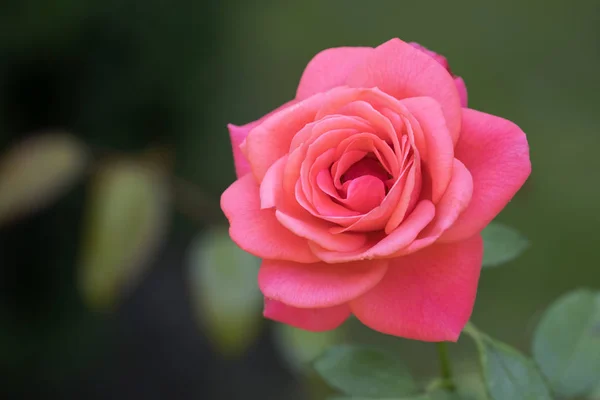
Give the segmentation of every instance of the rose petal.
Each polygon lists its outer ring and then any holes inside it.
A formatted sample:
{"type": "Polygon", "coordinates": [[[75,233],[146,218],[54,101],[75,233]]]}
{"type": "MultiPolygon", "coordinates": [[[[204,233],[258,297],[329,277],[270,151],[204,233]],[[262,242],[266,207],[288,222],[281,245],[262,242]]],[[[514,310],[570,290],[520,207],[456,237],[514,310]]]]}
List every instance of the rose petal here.
{"type": "Polygon", "coordinates": [[[284,109],[292,105],[298,101],[292,100],[270,112],[258,120],[249,123],[242,126],[238,126],[231,124],[227,125],[229,131],[231,144],[232,146],[234,161],[237,177],[240,178],[250,172],[250,167],[246,158],[240,148],[241,145],[244,141],[250,131],[264,121],[268,117],[274,113],[284,109]]]}
{"type": "Polygon", "coordinates": [[[367,260],[388,257],[411,244],[422,230],[432,221],[435,215],[435,207],[429,200],[424,200],[419,202],[415,209],[399,227],[389,235],[377,238],[375,242],[370,242],[361,248],[354,251],[342,252],[329,250],[313,243],[309,244],[314,253],[322,260],[328,263],[342,263],[359,260],[367,260]]]}
{"type": "Polygon", "coordinates": [[[317,54],[308,64],[301,78],[297,91],[296,98],[303,99],[311,96],[314,94],[328,90],[334,87],[343,85],[350,72],[368,55],[375,50],[369,47],[338,47],[324,50],[317,54]]]}
{"type": "Polygon", "coordinates": [[[354,251],[362,247],[366,241],[366,235],[361,233],[347,233],[333,234],[328,231],[332,224],[307,214],[300,216],[291,215],[281,210],[277,210],[275,215],[281,224],[297,235],[317,244],[322,247],[337,252],[349,252],[354,251]]]}
{"type": "Polygon", "coordinates": [[[393,256],[400,256],[413,253],[433,243],[456,221],[459,216],[466,208],[471,200],[473,188],[473,183],[471,175],[464,165],[459,160],[454,160],[453,176],[451,182],[439,203],[436,206],[435,217],[433,221],[419,234],[418,238],[405,248],[394,254],[393,256]]]}
{"type": "Polygon", "coordinates": [[[347,216],[356,215],[358,212],[350,210],[344,206],[333,201],[331,197],[320,189],[318,182],[318,176],[323,172],[328,174],[328,166],[330,166],[333,161],[334,149],[329,150],[317,158],[310,168],[310,176],[307,184],[311,192],[312,204],[318,213],[318,217],[330,215],[342,215],[347,216]]]}
{"type": "Polygon", "coordinates": [[[449,72],[449,65],[447,60],[444,56],[437,53],[416,42],[409,42],[408,44],[421,51],[426,53],[428,55],[433,58],[449,72]]]}
{"type": "Polygon", "coordinates": [[[296,184],[295,200],[304,210],[294,210],[289,208],[283,211],[289,215],[301,215],[305,211],[309,212],[314,217],[311,217],[311,221],[318,220],[316,221],[322,220],[323,223],[317,225],[325,229],[330,226],[325,223],[333,217],[328,216],[327,214],[323,215],[322,212],[328,213],[330,212],[344,217],[337,217],[340,218],[353,218],[354,215],[359,219],[360,213],[348,209],[341,205],[337,204],[330,200],[326,201],[323,196],[328,196],[323,193],[319,193],[312,203],[307,199],[301,187],[300,183],[296,184]]]}
{"type": "Polygon", "coordinates": [[[260,210],[259,188],[252,174],[247,174],[232,184],[221,196],[221,207],[230,223],[229,233],[233,241],[244,250],[260,258],[270,258],[288,260],[304,263],[310,263],[318,260],[308,246],[306,239],[296,236],[277,221],[274,209],[260,210]]]}
{"type": "MultiPolygon", "coordinates": [[[[352,136],[340,142],[336,154],[337,161],[331,166],[331,172],[335,186],[339,190],[342,186],[342,175],[344,175],[357,163],[364,158],[367,154],[372,153],[379,162],[378,168],[380,177],[384,180],[388,179],[388,174],[397,177],[401,174],[400,167],[397,156],[385,141],[373,134],[369,133],[361,133],[352,136]]],[[[377,162],[373,159],[372,162],[377,162]]]]}
{"type": "Polygon", "coordinates": [[[330,231],[333,233],[352,232],[368,232],[380,230],[384,228],[386,223],[393,213],[395,208],[401,201],[406,188],[407,177],[414,168],[411,164],[408,172],[402,174],[392,185],[388,192],[379,205],[365,214],[358,217],[347,217],[339,216],[329,217],[328,220],[332,222],[336,222],[339,226],[332,227],[330,231]]]}
{"type": "Polygon", "coordinates": [[[449,66],[447,59],[443,56],[434,52],[419,44],[415,42],[410,42],[409,44],[414,47],[424,52],[435,59],[441,65],[453,76],[456,87],[458,91],[461,102],[461,107],[467,107],[467,93],[466,86],[463,79],[453,74],[449,66]]]}
{"type": "MultiPolygon", "coordinates": [[[[337,111],[345,113],[367,120],[374,129],[373,135],[378,137],[383,141],[391,141],[396,152],[400,152],[399,134],[402,132],[396,132],[390,120],[377,110],[373,106],[369,101],[361,100],[356,100],[347,104],[337,111]]],[[[391,99],[381,92],[376,90],[366,91],[367,90],[354,93],[359,98],[374,98],[381,101],[386,101],[393,100],[396,105],[399,105],[395,99],[391,99]]],[[[319,111],[322,113],[331,105],[327,104],[319,111]]]]}
{"type": "Polygon", "coordinates": [[[290,147],[290,152],[292,152],[303,144],[311,144],[322,135],[328,132],[343,129],[352,129],[357,132],[375,132],[367,121],[359,117],[347,115],[332,114],[334,115],[326,115],[307,125],[296,134],[292,140],[290,147]]]}
{"type": "Polygon", "coordinates": [[[370,291],[350,303],[351,310],[359,320],[372,329],[387,334],[423,341],[456,341],[470,317],[474,304],[483,254],[483,244],[480,235],[462,241],[450,244],[436,244],[411,255],[391,260],[388,272],[378,285],[370,291]]]}
{"type": "Polygon", "coordinates": [[[289,153],[287,162],[284,170],[283,185],[283,189],[287,195],[293,196],[295,192],[297,183],[298,183],[301,176],[300,172],[302,164],[306,157],[308,145],[303,144],[297,148],[289,153]]]}
{"type": "Polygon", "coordinates": [[[260,195],[261,209],[266,209],[275,207],[282,197],[282,188],[285,167],[287,162],[287,156],[284,156],[275,162],[268,170],[263,180],[260,185],[260,195]]]}
{"type": "Polygon", "coordinates": [[[463,127],[460,139],[455,150],[455,155],[469,170],[473,179],[473,192],[470,204],[453,225],[439,239],[450,242],[464,239],[481,231],[507,204],[525,182],[531,171],[528,143],[525,134],[518,126],[507,120],[470,109],[463,109],[463,127]]]}
{"type": "Polygon", "coordinates": [[[366,213],[380,205],[386,194],[385,191],[385,183],[380,179],[369,175],[365,175],[347,182],[349,184],[347,190],[347,197],[340,202],[351,209],[362,213],[366,213]]]}
{"type": "Polygon", "coordinates": [[[466,85],[464,81],[461,77],[455,77],[454,79],[455,85],[459,94],[462,108],[466,108],[468,104],[468,95],[466,85]]]}
{"type": "MultiPolygon", "coordinates": [[[[356,218],[357,213],[351,209],[345,197],[338,194],[336,190],[342,190],[341,177],[361,156],[371,152],[379,156],[386,164],[391,165],[392,170],[397,170],[397,160],[393,159],[395,155],[385,142],[378,137],[370,133],[356,133],[352,130],[342,129],[327,132],[313,142],[309,147],[301,164],[301,190],[296,193],[296,200],[311,214],[320,218],[342,225],[351,225],[363,217],[356,218]],[[318,182],[321,172],[329,172],[329,165],[334,176],[334,188],[325,188],[325,192],[320,189],[318,182]],[[389,162],[384,161],[383,157],[392,159],[389,162]],[[338,163],[333,161],[339,157],[338,163]],[[332,197],[338,201],[333,202],[332,197]],[[331,147],[337,146],[337,150],[331,147]],[[339,204],[345,204],[348,208],[339,204]]],[[[301,158],[297,155],[302,148],[302,145],[291,154],[292,161],[286,171],[286,186],[298,175],[291,170],[294,164],[296,169],[301,158]]],[[[386,171],[373,160],[378,167],[378,173],[385,175],[386,171]]],[[[321,177],[321,183],[326,183],[321,177]]],[[[391,210],[392,205],[387,205],[391,210]]],[[[387,203],[391,202],[386,199],[387,203]]]]}
{"type": "MultiPolygon", "coordinates": [[[[343,176],[346,181],[355,179],[363,176],[368,175],[375,177],[382,181],[385,181],[389,179],[388,172],[384,169],[383,164],[379,160],[372,158],[366,157],[353,164],[344,172],[343,176]]],[[[371,147],[374,147],[372,143],[371,142],[371,147]]]]}
{"type": "Polygon", "coordinates": [[[316,176],[321,169],[329,166],[336,160],[336,152],[335,148],[340,146],[348,140],[352,141],[357,137],[366,134],[358,134],[356,130],[352,129],[335,129],[324,133],[315,139],[308,145],[306,151],[301,153],[305,146],[298,147],[293,153],[292,161],[286,170],[286,174],[290,179],[286,178],[286,180],[293,180],[297,175],[301,180],[302,189],[308,201],[312,201],[313,194],[311,182],[316,179],[316,176]],[[320,163],[320,167],[316,169],[314,167],[316,163],[320,163]],[[299,175],[296,171],[299,165],[299,175]]]}
{"type": "Polygon", "coordinates": [[[326,133],[316,139],[313,143],[309,145],[304,159],[301,164],[300,175],[302,187],[307,199],[312,202],[312,191],[311,178],[316,179],[316,175],[321,169],[329,167],[335,161],[336,147],[342,141],[346,138],[356,136],[355,130],[343,129],[341,130],[334,130],[326,133]],[[313,168],[315,164],[319,164],[317,168],[313,168]]]}
{"type": "Polygon", "coordinates": [[[423,52],[398,39],[393,39],[377,47],[364,61],[353,69],[346,82],[350,87],[363,88],[376,87],[398,99],[423,96],[433,97],[441,106],[451,135],[455,144],[458,139],[461,123],[461,108],[459,95],[452,77],[437,61],[423,52]]]}
{"type": "Polygon", "coordinates": [[[386,234],[393,232],[404,220],[407,214],[411,212],[419,199],[421,192],[421,175],[420,161],[418,157],[415,157],[415,163],[409,166],[404,175],[402,185],[403,185],[398,202],[395,204],[395,208],[392,212],[390,217],[387,222],[384,230],[386,234]]]}
{"type": "Polygon", "coordinates": [[[377,284],[386,273],[388,261],[384,260],[348,263],[343,265],[334,265],[321,262],[312,264],[302,264],[293,262],[277,260],[264,260],[259,271],[258,280],[260,288],[265,297],[279,301],[293,307],[304,308],[325,308],[344,304],[369,290],[377,284]]]}
{"type": "Polygon", "coordinates": [[[335,329],[341,325],[350,315],[349,305],[345,304],[328,308],[295,308],[274,300],[265,298],[264,312],[263,313],[264,317],[302,329],[314,332],[321,332],[335,329]]]}
{"type": "Polygon", "coordinates": [[[249,132],[243,145],[242,149],[251,167],[253,173],[260,183],[270,166],[289,152],[291,142],[295,134],[308,123],[313,122],[315,116],[320,106],[324,100],[325,96],[319,94],[270,115],[261,123],[249,132]]]}
{"type": "MultiPolygon", "coordinates": [[[[369,232],[386,228],[386,233],[392,232],[402,221],[405,212],[412,211],[418,199],[420,188],[420,161],[418,153],[413,152],[414,142],[405,134],[397,145],[397,152],[402,156],[394,155],[385,155],[384,158],[388,160],[392,171],[395,172],[394,178],[386,182],[389,191],[379,206],[358,218],[354,217],[328,217],[329,221],[337,223],[341,227],[333,227],[330,232],[337,233],[349,231],[358,232],[369,232]],[[399,207],[403,207],[401,219],[397,216],[399,207]],[[390,223],[394,224],[392,228],[388,229],[390,223]],[[398,160],[393,158],[401,158],[401,165],[398,160]],[[418,178],[417,184],[415,184],[415,178],[418,178]]],[[[374,140],[373,144],[378,145],[384,155],[387,144],[380,140],[374,140]]],[[[337,187],[340,177],[340,172],[338,167],[334,182],[337,187]]],[[[400,106],[406,113],[406,107],[400,106]]]]}
{"type": "Polygon", "coordinates": [[[436,216],[433,222],[428,228],[433,235],[438,235],[452,225],[469,204],[473,193],[473,180],[471,175],[463,163],[455,158],[452,169],[453,174],[449,185],[438,204],[436,204],[436,216]]]}
{"type": "Polygon", "coordinates": [[[446,190],[452,175],[452,169],[454,154],[452,139],[448,130],[445,119],[440,106],[433,98],[427,97],[414,97],[416,98],[404,99],[401,102],[417,120],[423,132],[427,149],[424,153],[429,157],[421,157],[431,177],[432,189],[432,202],[436,204],[446,190]]]}
{"type": "Polygon", "coordinates": [[[250,167],[240,148],[241,143],[244,141],[249,131],[259,123],[256,121],[243,126],[237,126],[232,124],[228,124],[227,127],[229,131],[233,154],[236,176],[239,178],[250,172],[250,167]]]}

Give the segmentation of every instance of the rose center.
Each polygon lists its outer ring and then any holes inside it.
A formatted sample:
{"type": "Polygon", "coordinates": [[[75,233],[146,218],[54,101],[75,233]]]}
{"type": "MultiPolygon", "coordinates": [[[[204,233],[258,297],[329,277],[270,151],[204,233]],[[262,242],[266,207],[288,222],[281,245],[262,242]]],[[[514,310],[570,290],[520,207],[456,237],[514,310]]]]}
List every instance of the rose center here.
{"type": "Polygon", "coordinates": [[[339,195],[342,200],[338,202],[355,211],[365,213],[380,205],[386,194],[388,189],[386,182],[391,178],[387,172],[377,159],[368,156],[355,163],[341,176],[340,180],[342,185],[338,190],[339,195]]]}
{"type": "Polygon", "coordinates": [[[362,176],[369,175],[379,179],[382,181],[386,181],[391,178],[387,172],[378,160],[374,158],[367,156],[352,165],[341,177],[341,182],[344,183],[350,180],[353,180],[362,176]]]}

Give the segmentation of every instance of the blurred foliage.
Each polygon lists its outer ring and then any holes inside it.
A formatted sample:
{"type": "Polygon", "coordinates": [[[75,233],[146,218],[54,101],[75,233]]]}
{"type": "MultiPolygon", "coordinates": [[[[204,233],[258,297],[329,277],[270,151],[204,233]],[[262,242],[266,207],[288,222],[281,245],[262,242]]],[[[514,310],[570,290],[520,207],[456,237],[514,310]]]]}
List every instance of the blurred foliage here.
{"type": "Polygon", "coordinates": [[[483,230],[482,235],[484,242],[484,247],[483,268],[499,266],[516,258],[529,247],[529,240],[512,228],[498,223],[492,222],[483,230]]]}
{"type": "Polygon", "coordinates": [[[332,331],[318,332],[311,332],[300,329],[284,324],[276,323],[274,329],[274,343],[279,354],[285,363],[287,370],[291,372],[303,385],[307,393],[308,398],[322,399],[332,394],[332,391],[327,385],[314,371],[313,364],[321,354],[329,348],[344,342],[346,339],[347,330],[344,325],[332,331]]]}
{"type": "Polygon", "coordinates": [[[359,396],[377,399],[397,397],[409,397],[415,395],[418,390],[415,382],[405,365],[401,362],[398,356],[374,348],[343,345],[330,348],[315,361],[314,368],[331,386],[351,396],[359,396]]]}
{"type": "MultiPolygon", "coordinates": [[[[471,106],[516,121],[529,135],[533,168],[532,178],[498,220],[521,231],[534,245],[507,268],[491,269],[482,275],[473,318],[481,328],[525,350],[540,312],[554,297],[586,282],[592,289],[600,288],[600,253],[596,250],[600,186],[593,184],[595,171],[600,171],[597,94],[600,90],[599,3],[593,0],[503,1],[424,2],[319,0],[244,2],[237,0],[168,3],[162,0],[133,1],[5,0],[0,7],[0,166],[0,254],[0,361],[7,398],[39,397],[51,390],[75,390],[85,372],[105,383],[91,368],[128,331],[123,320],[133,320],[149,332],[131,343],[139,346],[125,354],[147,360],[160,354],[160,342],[179,366],[188,354],[177,345],[203,334],[211,336],[200,317],[199,330],[180,337],[183,323],[202,308],[202,281],[184,279],[215,270],[199,261],[161,259],[164,250],[186,248],[190,255],[220,217],[218,194],[235,178],[225,124],[251,121],[293,97],[303,67],[317,51],[342,45],[377,45],[393,37],[417,41],[447,56],[453,70],[467,81],[471,106]],[[190,310],[174,311],[166,282],[151,286],[136,268],[163,268],[175,275],[179,293],[190,287],[190,310]],[[169,333],[162,338],[159,324],[147,327],[134,317],[118,319],[124,308],[135,302],[155,319],[166,318],[169,333]],[[168,149],[175,165],[157,171],[138,155],[148,147],[168,149]],[[179,196],[174,201],[186,213],[172,216],[162,203],[166,192],[179,196]],[[39,132],[69,132],[71,136],[54,136],[56,147],[39,146],[39,132]],[[88,304],[107,305],[118,299],[112,314],[92,313],[88,304]],[[123,297],[123,286],[139,280],[139,289],[123,297]],[[95,159],[89,179],[82,178],[91,152],[95,159]],[[108,188],[98,190],[98,178],[110,175],[108,188]],[[92,234],[102,246],[83,245],[92,234]],[[189,183],[188,187],[172,180],[171,173],[189,183]],[[160,247],[150,238],[163,237],[160,247]],[[97,212],[112,218],[89,216],[97,212]]],[[[431,378],[435,354],[424,344],[383,337],[350,320],[338,333],[349,340],[381,346],[401,356],[419,381],[431,378]]],[[[128,387],[115,378],[112,386],[129,388],[152,384],[155,389],[165,380],[179,388],[188,387],[221,364],[210,358],[205,371],[185,380],[185,370],[166,365],[153,369],[150,361],[126,368],[128,387]],[[147,378],[152,371],[161,379],[147,378]]],[[[337,338],[309,334],[278,325],[259,334],[276,342],[282,358],[308,360],[337,338]]],[[[270,350],[246,343],[245,358],[252,365],[238,376],[265,371],[270,350]]],[[[461,368],[473,375],[474,349],[461,343],[453,350],[461,368]]],[[[252,386],[251,377],[239,385],[217,381],[218,394],[252,386]]],[[[293,399],[301,384],[280,383],[285,397],[293,399]]],[[[146,398],[174,396],[158,390],[142,393],[146,398]]],[[[104,396],[92,385],[95,396],[117,398],[112,392],[104,396]]],[[[108,361],[107,371],[122,371],[108,361]]],[[[179,398],[199,398],[190,391],[179,398]]]]}
{"type": "Polygon", "coordinates": [[[81,247],[80,284],[84,298],[90,307],[101,310],[110,309],[116,305],[125,290],[132,290],[142,271],[148,264],[148,260],[155,255],[166,233],[169,212],[168,207],[169,190],[164,172],[154,166],[142,164],[127,160],[107,162],[99,165],[92,179],[87,206],[87,214],[84,220],[84,229],[81,247]]]}
{"type": "Polygon", "coordinates": [[[534,334],[532,350],[535,359],[555,393],[562,397],[568,398],[589,395],[600,380],[600,292],[595,292],[588,290],[578,290],[567,294],[555,301],[544,314],[534,334]]]}
{"type": "Polygon", "coordinates": [[[587,290],[576,290],[560,298],[547,309],[536,330],[533,343],[533,359],[510,346],[481,331],[469,321],[463,332],[475,342],[478,353],[480,372],[454,375],[446,343],[438,343],[440,376],[435,377],[420,388],[397,354],[370,347],[351,345],[331,346],[318,357],[313,364],[316,372],[333,388],[350,397],[335,397],[335,399],[375,400],[406,399],[436,400],[474,400],[478,399],[509,400],[594,399],[597,395],[595,388],[600,378],[600,336],[598,332],[600,313],[600,293],[587,290]]]}
{"type": "Polygon", "coordinates": [[[299,374],[305,374],[311,370],[313,362],[328,348],[343,341],[344,339],[344,328],[341,327],[335,330],[322,332],[311,332],[296,328],[289,325],[277,323],[275,329],[275,343],[279,351],[287,363],[289,369],[293,372],[299,374]]]}
{"type": "Polygon", "coordinates": [[[202,236],[196,238],[190,247],[189,262],[189,276],[190,294],[198,316],[214,346],[224,355],[240,357],[255,341],[261,330],[263,297],[256,283],[260,260],[242,250],[230,239],[227,229],[220,228],[205,232],[202,236]]]}
{"type": "Polygon", "coordinates": [[[483,378],[489,394],[492,400],[552,400],[551,393],[537,367],[532,361],[515,349],[486,335],[478,330],[472,325],[468,325],[465,330],[474,340],[478,348],[481,366],[483,373],[483,378]]]}
{"type": "Polygon", "coordinates": [[[45,134],[30,139],[15,146],[2,156],[0,168],[0,224],[25,215],[46,204],[50,203],[62,194],[85,170],[87,159],[87,151],[84,145],[74,138],[65,134],[45,134]]]}

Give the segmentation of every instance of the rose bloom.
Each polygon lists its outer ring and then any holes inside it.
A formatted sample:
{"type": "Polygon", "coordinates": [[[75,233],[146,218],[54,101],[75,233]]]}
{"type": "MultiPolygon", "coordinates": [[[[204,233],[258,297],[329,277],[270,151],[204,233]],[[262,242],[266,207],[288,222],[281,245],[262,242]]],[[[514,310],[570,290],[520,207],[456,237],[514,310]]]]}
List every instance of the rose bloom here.
{"type": "Polygon", "coordinates": [[[375,48],[361,47],[328,48],[315,56],[306,67],[293,100],[255,122],[242,126],[229,125],[238,179],[222,194],[221,206],[230,223],[230,237],[244,250],[263,259],[257,280],[265,299],[265,317],[310,331],[334,330],[352,314],[364,324],[382,333],[424,341],[456,341],[472,312],[482,262],[483,246],[480,232],[505,206],[526,180],[531,170],[527,140],[521,129],[508,120],[466,108],[466,90],[463,80],[450,73],[446,59],[416,44],[394,39],[375,48]]]}

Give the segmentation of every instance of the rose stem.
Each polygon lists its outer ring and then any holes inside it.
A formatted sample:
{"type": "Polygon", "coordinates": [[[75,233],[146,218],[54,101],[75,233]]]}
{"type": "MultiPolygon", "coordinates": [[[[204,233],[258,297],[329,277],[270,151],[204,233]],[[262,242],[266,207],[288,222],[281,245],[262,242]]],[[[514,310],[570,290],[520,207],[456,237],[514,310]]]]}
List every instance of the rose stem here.
{"type": "Polygon", "coordinates": [[[452,373],[448,351],[447,342],[438,342],[437,345],[438,353],[440,362],[440,366],[443,384],[444,387],[451,391],[455,391],[456,389],[455,385],[452,379],[452,373]]]}

